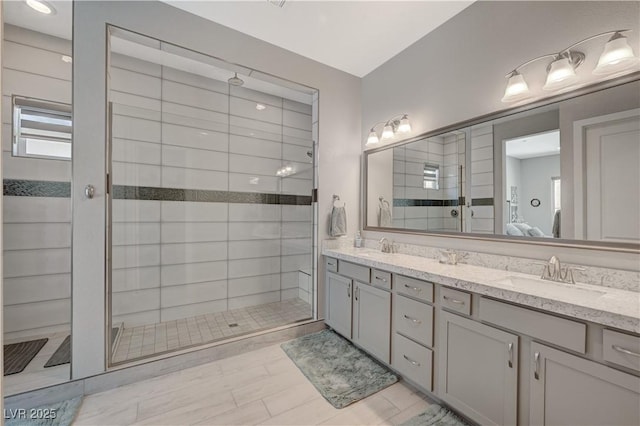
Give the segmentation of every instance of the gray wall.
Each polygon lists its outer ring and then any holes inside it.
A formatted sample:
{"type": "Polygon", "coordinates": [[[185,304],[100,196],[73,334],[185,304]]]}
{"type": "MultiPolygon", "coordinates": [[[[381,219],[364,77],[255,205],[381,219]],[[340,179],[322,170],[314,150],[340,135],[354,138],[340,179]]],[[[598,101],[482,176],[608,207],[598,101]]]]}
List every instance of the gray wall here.
{"type": "Polygon", "coordinates": [[[539,227],[546,235],[551,236],[554,211],[553,209],[552,190],[552,177],[556,177],[560,176],[560,155],[546,156],[520,160],[521,182],[519,189],[519,214],[525,222],[532,226],[539,227]],[[539,199],[541,204],[537,207],[533,207],[530,202],[533,198],[539,199]]]}
{"type": "MultiPolygon", "coordinates": [[[[104,297],[104,277],[94,271],[104,271],[104,213],[104,154],[106,127],[106,85],[105,60],[106,42],[105,27],[108,23],[182,46],[316,88],[319,92],[319,133],[313,137],[318,140],[318,164],[321,171],[319,178],[318,235],[322,238],[327,237],[326,218],[331,208],[331,194],[337,194],[347,203],[349,234],[353,235],[358,223],[360,132],[360,79],[222,26],[157,2],[75,2],[74,7],[74,156],[73,172],[78,182],[73,191],[74,205],[73,223],[79,231],[73,235],[74,276],[82,285],[73,287],[73,330],[74,334],[72,376],[78,378],[102,372],[105,368],[104,333],[105,304],[104,297]],[[97,187],[97,197],[89,202],[83,199],[82,188],[89,181],[97,187]]],[[[319,312],[323,312],[323,275],[320,273],[318,293],[319,312]]]]}
{"type": "MultiPolygon", "coordinates": [[[[71,319],[71,203],[70,197],[8,195],[3,197],[4,285],[4,338],[10,339],[56,332],[69,331],[71,319]]],[[[4,44],[2,92],[2,144],[3,179],[35,181],[71,182],[71,161],[17,157],[12,157],[12,118],[11,95],[18,95],[65,103],[71,103],[71,65],[60,60],[60,56],[71,54],[71,43],[67,41],[6,24],[4,34],[4,44]]]]}
{"type": "MultiPolygon", "coordinates": [[[[517,65],[536,56],[560,49],[588,36],[613,29],[626,28],[633,29],[629,41],[636,54],[640,51],[638,32],[640,28],[640,2],[538,2],[534,1],[512,2],[478,1],[409,47],[363,78],[362,87],[362,134],[366,135],[370,124],[387,119],[400,111],[410,114],[413,129],[412,136],[476,117],[509,108],[501,100],[507,80],[503,76],[517,65]]],[[[384,236],[410,243],[483,251],[499,254],[545,259],[554,254],[559,255],[564,261],[638,270],[637,255],[628,253],[606,254],[598,250],[534,246],[524,243],[513,243],[478,241],[447,238],[413,236],[375,232],[367,232],[366,237],[378,239],[384,236]]],[[[589,61],[578,70],[581,76],[588,78],[607,38],[603,38],[598,42],[586,45],[589,61]]],[[[588,113],[580,107],[581,100],[575,100],[576,112],[561,119],[561,132],[570,125],[570,121],[588,113]]],[[[564,154],[573,155],[563,147],[562,169],[572,175],[572,166],[565,164],[564,154]]],[[[544,78],[544,65],[535,72],[539,80],[544,78]]],[[[563,180],[563,209],[567,194],[563,180]]],[[[543,81],[537,81],[536,85],[538,90],[543,81]]]]}

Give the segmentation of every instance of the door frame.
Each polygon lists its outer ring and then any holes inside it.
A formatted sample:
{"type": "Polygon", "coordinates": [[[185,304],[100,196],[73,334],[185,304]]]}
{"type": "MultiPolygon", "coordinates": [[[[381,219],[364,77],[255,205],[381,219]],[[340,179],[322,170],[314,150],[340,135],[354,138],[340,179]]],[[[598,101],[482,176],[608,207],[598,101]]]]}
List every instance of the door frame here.
{"type": "Polygon", "coordinates": [[[573,162],[574,166],[573,185],[574,210],[573,214],[574,220],[574,239],[584,239],[586,234],[586,198],[584,194],[586,174],[586,160],[585,139],[587,128],[609,122],[619,121],[634,117],[636,116],[640,118],[640,108],[634,108],[629,110],[598,116],[576,121],[573,124],[573,162]]]}

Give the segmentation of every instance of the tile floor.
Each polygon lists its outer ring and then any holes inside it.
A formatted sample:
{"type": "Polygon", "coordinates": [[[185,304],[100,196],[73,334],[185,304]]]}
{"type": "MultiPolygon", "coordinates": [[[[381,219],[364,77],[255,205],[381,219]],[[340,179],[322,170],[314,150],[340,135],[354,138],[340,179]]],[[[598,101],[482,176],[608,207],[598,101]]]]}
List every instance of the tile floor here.
{"type": "Polygon", "coordinates": [[[253,425],[257,424],[272,425],[369,425],[378,424],[393,425],[400,424],[423,411],[432,401],[403,382],[397,383],[371,396],[340,410],[334,408],[319,393],[281,349],[279,345],[269,347],[103,392],[85,397],[73,425],[253,425]]]}
{"type": "Polygon", "coordinates": [[[225,339],[262,330],[269,329],[305,320],[311,318],[311,305],[300,299],[292,299],[284,301],[277,302],[221,312],[154,324],[123,329],[116,345],[113,362],[118,363],[146,356],[153,355],[201,344],[225,339]]]}
{"type": "Polygon", "coordinates": [[[5,396],[32,390],[65,382],[69,380],[70,376],[70,364],[63,365],[46,368],[44,366],[63,341],[69,335],[69,331],[45,335],[33,336],[28,338],[12,339],[3,341],[3,344],[17,343],[22,341],[33,340],[47,337],[49,340],[22,372],[2,377],[3,392],[5,396]]]}

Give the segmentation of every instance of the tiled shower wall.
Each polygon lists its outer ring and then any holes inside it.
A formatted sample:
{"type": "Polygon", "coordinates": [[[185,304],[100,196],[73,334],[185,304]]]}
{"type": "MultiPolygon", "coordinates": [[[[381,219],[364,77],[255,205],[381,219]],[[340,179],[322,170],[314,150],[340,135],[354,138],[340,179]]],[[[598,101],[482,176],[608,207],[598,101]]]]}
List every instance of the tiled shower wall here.
{"type": "Polygon", "coordinates": [[[62,61],[61,55],[71,55],[71,42],[6,24],[4,30],[2,95],[3,185],[4,297],[4,337],[8,339],[69,330],[71,313],[71,208],[70,191],[71,161],[13,157],[11,151],[11,96],[16,95],[66,103],[71,103],[71,65],[62,61]]]}
{"type": "Polygon", "coordinates": [[[153,323],[299,297],[299,271],[310,272],[312,258],[312,210],[310,197],[314,173],[312,158],[308,155],[312,150],[312,106],[247,89],[197,75],[119,55],[113,53],[110,71],[110,94],[113,105],[113,280],[112,308],[114,325],[122,321],[127,326],[153,323]],[[282,166],[292,166],[293,174],[284,178],[275,175],[282,166]],[[255,109],[257,103],[267,106],[264,110],[255,109]]]}
{"type": "Polygon", "coordinates": [[[471,219],[471,232],[493,234],[494,230],[494,189],[493,184],[494,180],[493,137],[493,125],[479,125],[471,127],[471,200],[473,215],[471,219]]]}
{"type": "Polygon", "coordinates": [[[449,212],[456,207],[459,195],[458,182],[458,170],[459,151],[464,161],[464,133],[458,136],[451,135],[420,140],[394,149],[393,178],[393,226],[401,228],[444,231],[459,230],[459,219],[453,218],[449,212]],[[440,168],[439,190],[423,189],[424,163],[439,164],[440,168]],[[461,152],[459,146],[463,146],[461,152]]]}

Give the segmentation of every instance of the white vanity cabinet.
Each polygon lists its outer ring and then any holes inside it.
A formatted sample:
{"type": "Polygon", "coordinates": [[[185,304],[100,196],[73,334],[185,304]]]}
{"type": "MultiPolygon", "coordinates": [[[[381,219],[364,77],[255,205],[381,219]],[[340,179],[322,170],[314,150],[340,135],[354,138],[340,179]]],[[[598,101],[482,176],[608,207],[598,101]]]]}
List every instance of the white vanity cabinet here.
{"type": "Polygon", "coordinates": [[[517,421],[518,367],[518,336],[454,314],[442,311],[440,315],[440,348],[438,396],[462,413],[483,425],[515,425],[517,421]]]}
{"type": "Polygon", "coordinates": [[[390,327],[391,305],[391,296],[390,292],[376,288],[368,284],[355,282],[355,291],[353,297],[353,328],[352,339],[357,344],[380,360],[389,363],[390,349],[390,327]]]}
{"type": "Polygon", "coordinates": [[[640,425],[640,378],[595,362],[534,342],[530,349],[530,358],[532,362],[530,369],[530,425],[640,425]]]}

